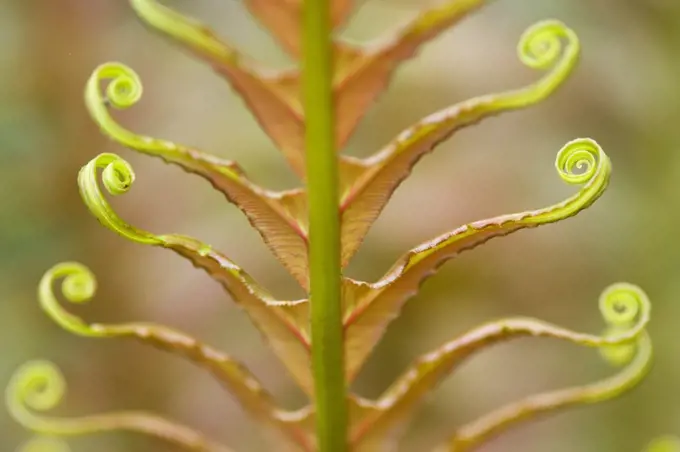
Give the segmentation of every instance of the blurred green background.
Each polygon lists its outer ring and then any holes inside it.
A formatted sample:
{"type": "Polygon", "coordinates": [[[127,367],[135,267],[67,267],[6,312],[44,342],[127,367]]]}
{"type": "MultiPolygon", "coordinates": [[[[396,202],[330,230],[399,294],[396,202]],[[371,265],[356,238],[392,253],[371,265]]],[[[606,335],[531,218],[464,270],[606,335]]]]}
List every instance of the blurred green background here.
{"type": "MultiPolygon", "coordinates": [[[[370,281],[380,276],[402,252],[435,235],[472,220],[548,205],[574,192],[555,175],[553,157],[565,142],[584,135],[596,139],[613,160],[614,174],[609,190],[591,209],[568,221],[495,240],[448,263],[405,308],[403,316],[394,323],[355,386],[363,395],[376,396],[417,356],[481,322],[506,315],[530,315],[582,331],[597,332],[603,327],[595,304],[600,291],[611,282],[627,281],[642,285],[654,302],[652,334],[657,355],[650,378],[628,396],[600,405],[572,410],[514,429],[481,449],[485,451],[638,452],[652,436],[680,432],[680,345],[677,322],[680,317],[680,214],[680,3],[676,0],[497,0],[439,38],[399,71],[345,150],[352,155],[369,155],[422,116],[471,96],[525,85],[539,76],[516,61],[515,44],[524,29],[539,19],[559,18],[579,33],[583,49],[582,63],[564,88],[538,107],[492,119],[458,134],[420,163],[377,222],[347,273],[370,281]]],[[[138,178],[133,191],[113,203],[122,216],[133,224],[158,233],[177,232],[197,236],[219,248],[280,297],[301,296],[293,281],[272,257],[240,212],[200,179],[109,143],[86,114],[82,97],[85,82],[97,64],[116,59],[136,68],[146,85],[143,103],[117,117],[135,131],[184,143],[239,161],[255,180],[271,188],[290,188],[298,182],[231,88],[208,67],[142,26],[124,0],[1,0],[0,15],[0,382],[6,383],[17,366],[34,357],[52,360],[64,370],[71,392],[55,414],[76,415],[119,409],[150,409],[194,425],[242,451],[268,450],[254,425],[210,377],[178,359],[128,341],[80,339],[60,329],[39,311],[35,291],[43,272],[58,261],[78,260],[96,272],[101,287],[95,302],[75,311],[92,321],[150,320],[183,329],[243,360],[288,407],[299,407],[303,399],[245,317],[213,281],[171,252],[132,244],[99,226],[82,204],[76,186],[77,170],[99,152],[118,152],[134,165],[138,178]]],[[[460,424],[504,403],[538,391],[591,381],[614,372],[594,352],[552,341],[526,339],[482,353],[445,381],[421,409],[400,450],[424,451],[460,424]]],[[[290,62],[236,0],[174,1],[165,2],[209,24],[225,39],[270,65],[285,68],[290,62]]],[[[426,0],[366,0],[343,35],[360,41],[376,37],[413,17],[426,0]]],[[[123,432],[71,440],[74,451],[175,451],[167,445],[123,432]]],[[[31,436],[0,411],[0,449],[9,451],[31,436]]]]}

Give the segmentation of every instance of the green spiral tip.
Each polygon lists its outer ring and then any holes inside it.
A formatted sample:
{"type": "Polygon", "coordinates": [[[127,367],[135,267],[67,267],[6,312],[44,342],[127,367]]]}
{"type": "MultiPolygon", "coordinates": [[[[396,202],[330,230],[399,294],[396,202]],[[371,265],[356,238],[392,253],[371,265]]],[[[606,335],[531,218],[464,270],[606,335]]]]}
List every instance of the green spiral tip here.
{"type": "Polygon", "coordinates": [[[627,283],[615,283],[604,290],[599,299],[599,306],[601,314],[608,325],[615,326],[627,326],[636,321],[637,317],[643,316],[648,317],[651,310],[651,304],[645,292],[639,287],[635,285],[627,283]]]}
{"type": "Polygon", "coordinates": [[[122,109],[131,107],[140,100],[143,92],[143,87],[140,79],[136,72],[129,67],[120,63],[106,63],[95,70],[97,79],[112,78],[106,89],[106,97],[104,101],[115,108],[122,109]]]}
{"type": "Polygon", "coordinates": [[[575,215],[592,205],[604,192],[609,182],[611,175],[611,161],[604,151],[597,142],[589,138],[579,138],[566,143],[556,155],[555,166],[559,176],[565,183],[582,186],[578,193],[560,203],[541,210],[539,214],[529,216],[523,220],[524,222],[542,224],[560,221],[575,215]]]}
{"type": "Polygon", "coordinates": [[[67,443],[57,438],[49,437],[36,437],[18,448],[16,452],[70,452],[71,450],[67,443]]]}
{"type": "Polygon", "coordinates": [[[488,108],[491,112],[528,107],[545,99],[565,82],[579,61],[580,51],[580,45],[577,35],[563,23],[553,20],[539,22],[528,28],[522,35],[517,46],[518,57],[523,64],[530,68],[537,70],[547,71],[545,76],[525,88],[504,93],[498,96],[491,96],[492,100],[488,108]]]}
{"type": "Polygon", "coordinates": [[[576,185],[587,183],[595,178],[600,167],[599,163],[608,158],[597,142],[589,138],[581,138],[570,141],[561,148],[556,157],[555,166],[561,178],[567,183],[576,185]]]}
{"type": "Polygon", "coordinates": [[[644,452],[680,452],[680,438],[670,435],[666,435],[653,440],[648,444],[644,450],[644,452]]]}
{"type": "Polygon", "coordinates": [[[230,450],[211,440],[191,428],[156,415],[144,412],[130,411],[102,414],[83,417],[67,418],[50,417],[38,413],[54,409],[62,400],[66,391],[65,379],[57,367],[49,361],[36,360],[25,364],[19,368],[12,378],[6,390],[6,401],[9,412],[16,421],[27,429],[42,436],[24,445],[18,452],[68,452],[66,445],[57,441],[57,437],[89,435],[89,434],[122,430],[146,434],[195,452],[226,452],[230,450]]]}
{"type": "Polygon", "coordinates": [[[90,301],[95,295],[97,286],[94,274],[85,266],[76,262],[65,262],[56,265],[46,272],[39,285],[38,295],[41,307],[53,320],[65,329],[73,333],[84,336],[96,337],[103,336],[104,332],[99,330],[94,326],[89,325],[78,317],[68,312],[61,306],[54,293],[53,286],[57,280],[62,278],[61,291],[64,298],[73,303],[84,303],[90,301]]]}
{"type": "Polygon", "coordinates": [[[124,143],[128,143],[130,139],[134,138],[134,134],[132,134],[118,125],[109,114],[108,106],[118,109],[125,109],[134,105],[141,99],[143,92],[143,86],[137,73],[129,67],[121,63],[110,62],[99,66],[95,69],[87,83],[85,91],[85,103],[91,115],[102,131],[117,141],[124,143]],[[109,82],[104,90],[100,89],[100,84],[103,80],[109,82]]]}
{"type": "Polygon", "coordinates": [[[48,423],[36,416],[32,411],[47,411],[57,406],[64,397],[66,390],[65,380],[62,374],[54,364],[47,361],[38,360],[29,362],[20,367],[12,378],[6,390],[6,401],[9,412],[15,420],[27,429],[47,434],[53,433],[48,423]]]}
{"type": "Polygon", "coordinates": [[[121,219],[114,211],[106,199],[98,183],[98,170],[102,169],[102,181],[106,190],[113,195],[125,194],[131,187],[135,179],[135,174],[130,164],[116,154],[108,153],[103,153],[94,158],[80,170],[78,180],[81,196],[90,211],[103,225],[122,236],[138,243],[157,245],[163,243],[160,238],[149,232],[133,227],[121,219]]]}
{"type": "Polygon", "coordinates": [[[638,286],[626,283],[616,283],[604,290],[599,299],[599,308],[602,316],[608,326],[603,336],[614,340],[614,345],[605,345],[599,349],[601,356],[612,365],[621,366],[627,364],[635,357],[638,345],[630,340],[637,338],[649,322],[651,310],[651,304],[645,292],[638,286]]]}
{"type": "Polygon", "coordinates": [[[528,28],[522,35],[518,44],[518,57],[526,66],[536,69],[546,69],[551,67],[558,62],[565,47],[563,40],[566,40],[572,47],[570,54],[575,60],[578,55],[580,46],[577,35],[562,22],[555,20],[545,20],[537,23],[528,28]]]}

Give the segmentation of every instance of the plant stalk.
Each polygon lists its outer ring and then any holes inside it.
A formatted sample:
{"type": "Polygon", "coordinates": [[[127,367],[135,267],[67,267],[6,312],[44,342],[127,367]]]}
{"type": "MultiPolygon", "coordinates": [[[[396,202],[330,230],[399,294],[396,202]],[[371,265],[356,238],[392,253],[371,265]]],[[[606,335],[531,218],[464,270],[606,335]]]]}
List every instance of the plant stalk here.
{"type": "Polygon", "coordinates": [[[344,356],[341,298],[340,236],[338,159],[335,146],[334,109],[332,92],[333,62],[332,31],[329,0],[304,0],[303,39],[303,89],[306,125],[305,147],[306,159],[306,176],[309,207],[309,249],[313,378],[315,382],[315,396],[317,443],[319,452],[345,452],[347,447],[347,403],[344,373],[344,356]]]}

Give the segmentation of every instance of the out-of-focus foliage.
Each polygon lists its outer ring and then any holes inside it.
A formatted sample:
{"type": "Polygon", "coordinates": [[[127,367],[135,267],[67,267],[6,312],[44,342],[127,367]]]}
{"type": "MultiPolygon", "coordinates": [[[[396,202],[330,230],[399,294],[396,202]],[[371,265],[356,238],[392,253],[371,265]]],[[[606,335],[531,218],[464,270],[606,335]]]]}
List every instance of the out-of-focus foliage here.
{"type": "Polygon", "coordinates": [[[650,442],[644,452],[675,452],[680,451],[680,439],[675,436],[664,436],[657,438],[650,442]]]}
{"type": "MultiPolygon", "coordinates": [[[[410,190],[399,190],[349,271],[364,279],[378,276],[402,248],[407,248],[454,223],[548,202],[564,193],[552,193],[553,183],[540,180],[552,155],[535,154],[567,140],[551,141],[562,132],[566,138],[578,133],[596,138],[616,161],[617,183],[610,190],[608,207],[583,219],[491,246],[480,257],[467,257],[442,272],[451,274],[426,287],[404,320],[396,322],[357,386],[362,392],[377,393],[419,353],[451,335],[451,327],[465,329],[488,317],[516,313],[549,318],[557,323],[588,322],[593,292],[615,279],[633,280],[648,288],[654,298],[672,302],[675,288],[661,284],[672,273],[672,216],[665,209],[672,202],[672,147],[678,140],[671,130],[654,130],[674,115],[672,92],[657,94],[648,79],[661,81],[671,70],[657,40],[671,49],[673,28],[661,36],[662,25],[671,19],[672,5],[647,6],[649,26],[636,7],[594,28],[576,14],[598,8],[551,1],[523,12],[522,6],[499,2],[443,38],[420,58],[397,73],[395,89],[384,97],[349,144],[356,156],[380,147],[389,137],[428,112],[452,103],[447,94],[456,99],[504,88],[515,78],[514,62],[502,60],[512,47],[507,44],[528,22],[550,15],[569,23],[599,58],[586,54],[572,94],[537,107],[540,110],[466,132],[439,150],[436,167],[424,162],[409,182],[410,190]],[[605,31],[625,27],[641,34],[626,48],[625,56],[605,31]],[[634,61],[650,59],[644,39],[655,49],[657,63],[630,67],[630,48],[639,49],[634,61]]],[[[293,403],[299,401],[257,336],[251,334],[239,313],[204,299],[221,300],[219,293],[187,267],[172,263],[163,255],[122,245],[120,240],[93,229],[74,192],[73,177],[78,167],[96,153],[115,149],[97,135],[83,113],[80,90],[90,69],[105,58],[127,61],[158,91],[145,97],[149,109],[125,118],[141,130],[214,149],[240,161],[257,180],[288,188],[291,175],[279,175],[282,165],[230,92],[202,72],[200,65],[167,50],[136,24],[124,5],[84,6],[73,0],[58,7],[30,8],[40,0],[11,7],[16,18],[9,30],[27,39],[10,39],[5,46],[16,45],[10,82],[17,100],[4,106],[8,118],[22,126],[7,127],[10,152],[3,167],[3,278],[14,275],[8,282],[6,340],[26,347],[12,347],[3,363],[3,371],[32,356],[49,352],[64,368],[82,373],[68,411],[99,410],[111,399],[110,406],[156,407],[191,420],[249,450],[259,447],[239,414],[228,415],[211,394],[216,388],[174,364],[125,345],[85,346],[64,338],[35,312],[32,293],[23,293],[66,249],[106,278],[99,286],[115,288],[100,298],[119,301],[115,306],[99,306],[93,317],[150,318],[182,326],[218,343],[265,377],[267,386],[293,403]],[[48,31],[64,28],[56,40],[48,31]],[[144,373],[157,373],[160,385],[144,373]]],[[[224,219],[221,200],[171,169],[159,169],[142,160],[134,165],[143,176],[135,189],[137,204],[123,203],[122,216],[146,217],[145,230],[172,224],[223,248],[269,289],[300,296],[276,266],[245,222],[228,209],[224,219]]],[[[425,408],[437,416],[425,418],[412,434],[407,451],[450,429],[452,417],[461,421],[543,384],[550,388],[584,376],[594,379],[598,363],[568,359],[571,351],[546,349],[544,355],[534,344],[479,362],[439,390],[443,396],[425,408]]],[[[498,441],[499,448],[621,449],[641,439],[611,435],[611,425],[599,420],[605,408],[551,423],[541,447],[541,425],[498,441]],[[610,428],[597,431],[582,419],[596,419],[610,428]]],[[[275,59],[266,37],[243,25],[243,4],[194,5],[189,12],[202,17],[227,17],[210,25],[268,61],[275,59]]],[[[358,23],[346,32],[363,38],[406,18],[422,5],[375,1],[363,6],[358,23]]],[[[655,430],[676,430],[671,423],[673,404],[656,409],[655,430]]],[[[111,450],[145,450],[142,438],[111,438],[111,450]]],[[[663,320],[672,318],[673,306],[663,304],[654,310],[667,313],[654,329],[661,331],[660,368],[665,346],[669,355],[674,347],[663,343],[663,320]]]]}

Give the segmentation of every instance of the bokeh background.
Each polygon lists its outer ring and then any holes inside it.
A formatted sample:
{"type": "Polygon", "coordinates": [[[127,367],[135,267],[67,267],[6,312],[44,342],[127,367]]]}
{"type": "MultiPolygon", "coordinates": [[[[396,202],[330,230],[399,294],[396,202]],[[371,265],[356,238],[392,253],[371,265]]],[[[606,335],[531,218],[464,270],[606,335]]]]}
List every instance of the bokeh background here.
{"type": "MultiPolygon", "coordinates": [[[[680,189],[680,3],[676,0],[498,0],[443,35],[398,71],[389,90],[372,109],[345,152],[367,156],[422,116],[471,96],[525,85],[539,76],[516,61],[515,44],[523,29],[541,18],[558,18],[574,28],[582,40],[582,63],[563,89],[538,107],[492,119],[458,134],[417,165],[412,177],[400,187],[348,270],[349,275],[371,280],[380,276],[402,252],[435,235],[472,220],[548,205],[574,192],[554,174],[554,155],[566,141],[583,136],[596,138],[613,160],[614,174],[609,190],[591,209],[568,221],[495,240],[448,263],[404,309],[360,377],[355,389],[368,396],[377,396],[415,357],[481,322],[507,315],[530,315],[583,331],[599,332],[602,327],[596,304],[600,291],[613,281],[630,281],[643,286],[654,302],[653,336],[657,359],[649,379],[627,396],[605,404],[571,410],[512,430],[484,447],[482,451],[639,452],[652,436],[680,432],[680,278],[680,189]]],[[[241,214],[199,178],[109,143],[88,117],[82,101],[84,83],[97,64],[114,59],[135,67],[146,84],[144,101],[118,118],[136,131],[192,145],[239,161],[254,179],[271,188],[289,188],[298,184],[285,162],[226,83],[203,64],[142,26],[124,0],[1,0],[0,9],[0,380],[5,385],[18,365],[35,358],[51,359],[63,369],[71,391],[55,414],[76,415],[119,409],[146,409],[168,414],[246,451],[269,450],[254,425],[210,377],[180,360],[128,341],[83,339],[62,331],[39,311],[35,288],[44,271],[59,261],[78,260],[93,268],[101,286],[95,303],[75,311],[95,321],[151,320],[181,328],[242,359],[289,408],[302,406],[302,398],[245,317],[213,281],[170,252],[129,243],[97,224],[80,201],[76,183],[77,170],[101,151],[119,152],[135,166],[138,177],[134,190],[113,203],[123,218],[147,230],[195,235],[221,249],[279,297],[302,295],[241,214]]],[[[528,339],[497,347],[474,358],[440,386],[419,412],[400,450],[424,451],[460,424],[497,406],[535,392],[594,380],[614,372],[592,351],[548,340],[528,339]]],[[[167,1],[168,5],[201,19],[238,47],[277,68],[291,64],[237,0],[167,1]]],[[[354,40],[368,40],[405,22],[429,0],[366,0],[343,33],[354,40]]],[[[123,432],[71,440],[75,452],[175,451],[163,443],[123,432]]],[[[9,451],[30,437],[0,409],[0,450],[9,451]]]]}

